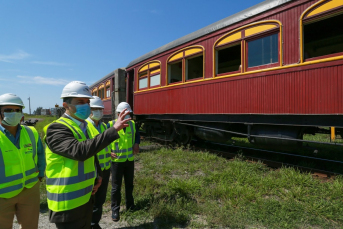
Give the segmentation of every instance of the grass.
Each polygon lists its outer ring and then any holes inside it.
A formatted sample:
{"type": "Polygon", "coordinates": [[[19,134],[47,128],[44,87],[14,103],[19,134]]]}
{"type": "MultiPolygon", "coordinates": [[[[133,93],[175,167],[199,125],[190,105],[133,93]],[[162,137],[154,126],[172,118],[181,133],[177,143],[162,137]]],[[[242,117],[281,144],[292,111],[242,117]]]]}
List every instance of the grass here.
{"type": "Polygon", "coordinates": [[[343,227],[343,200],[342,196],[343,184],[343,177],[337,177],[327,182],[315,179],[309,174],[303,174],[291,168],[284,168],[277,170],[271,170],[260,163],[250,163],[238,158],[229,161],[206,152],[197,152],[179,149],[175,150],[163,148],[159,150],[145,153],[136,157],[136,166],[140,168],[135,175],[135,186],[134,193],[136,204],[140,210],[133,212],[124,212],[122,219],[128,221],[132,226],[144,224],[148,229],[157,226],[161,228],[168,227],[189,227],[193,228],[216,227],[244,228],[248,227],[287,228],[308,228],[315,227],[324,228],[343,227]],[[148,222],[155,222],[153,225],[148,222]]]}

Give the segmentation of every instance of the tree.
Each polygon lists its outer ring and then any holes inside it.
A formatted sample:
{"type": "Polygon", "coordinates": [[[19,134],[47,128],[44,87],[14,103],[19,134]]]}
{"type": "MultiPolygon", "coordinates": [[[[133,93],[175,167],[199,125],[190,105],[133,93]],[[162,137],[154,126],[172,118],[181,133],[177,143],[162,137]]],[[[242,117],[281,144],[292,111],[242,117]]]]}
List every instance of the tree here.
{"type": "Polygon", "coordinates": [[[32,113],[35,115],[41,115],[41,113],[42,107],[37,107],[37,109],[32,113]]]}

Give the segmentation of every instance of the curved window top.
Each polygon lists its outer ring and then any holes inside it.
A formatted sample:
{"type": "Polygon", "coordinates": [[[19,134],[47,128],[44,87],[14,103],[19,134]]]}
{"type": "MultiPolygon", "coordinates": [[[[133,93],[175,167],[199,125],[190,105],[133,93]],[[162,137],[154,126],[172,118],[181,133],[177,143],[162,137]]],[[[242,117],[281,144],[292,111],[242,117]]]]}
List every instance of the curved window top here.
{"type": "Polygon", "coordinates": [[[104,88],[104,84],[101,84],[98,88],[99,90],[103,88],[104,88]]]}
{"type": "Polygon", "coordinates": [[[274,24],[268,24],[264,25],[261,25],[255,26],[251,28],[246,29],[245,32],[245,37],[253,35],[264,32],[269,30],[274,29],[278,27],[278,25],[274,24]]]}
{"type": "Polygon", "coordinates": [[[98,90],[96,86],[92,91],[92,92],[96,92],[98,90]]]}
{"type": "Polygon", "coordinates": [[[203,48],[200,46],[194,46],[190,47],[187,47],[189,48],[182,49],[177,52],[173,54],[169,57],[168,62],[171,62],[185,57],[197,54],[201,54],[199,53],[203,52],[203,48]]]}
{"type": "Polygon", "coordinates": [[[339,7],[342,7],[343,5],[343,1],[341,0],[325,0],[318,2],[319,3],[313,5],[306,10],[303,15],[303,19],[306,19],[313,16],[317,16],[319,14],[324,13],[328,11],[333,10],[339,7]]]}
{"type": "Polygon", "coordinates": [[[110,81],[109,79],[106,83],[106,86],[109,86],[110,85],[110,81]]]}
{"type": "Polygon", "coordinates": [[[156,87],[160,87],[161,86],[160,81],[160,70],[161,72],[160,61],[151,61],[141,66],[138,71],[138,81],[137,85],[138,85],[137,89],[140,91],[156,87]]]}
{"type": "Polygon", "coordinates": [[[143,65],[142,65],[138,71],[138,72],[142,72],[153,68],[160,67],[160,62],[158,61],[152,61],[147,63],[143,65]]]}
{"type": "Polygon", "coordinates": [[[226,34],[220,38],[215,42],[215,47],[217,47],[231,43],[233,43],[241,40],[247,37],[259,34],[270,31],[274,31],[273,30],[281,27],[281,23],[279,21],[273,20],[269,20],[267,21],[263,21],[247,25],[234,30],[226,34]]]}

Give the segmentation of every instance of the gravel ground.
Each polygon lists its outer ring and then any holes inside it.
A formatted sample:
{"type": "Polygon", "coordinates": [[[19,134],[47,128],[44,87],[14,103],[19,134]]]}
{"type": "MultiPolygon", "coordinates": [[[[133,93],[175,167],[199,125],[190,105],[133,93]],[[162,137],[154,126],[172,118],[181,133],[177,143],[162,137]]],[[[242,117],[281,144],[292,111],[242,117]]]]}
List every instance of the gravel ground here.
{"type": "MultiPolygon", "coordinates": [[[[139,226],[137,227],[131,226],[127,223],[122,221],[117,222],[113,222],[111,218],[111,211],[104,213],[102,218],[100,222],[100,226],[104,229],[108,229],[119,228],[126,229],[139,228],[139,226]]],[[[49,222],[47,213],[40,214],[39,223],[39,229],[57,229],[55,225],[55,224],[49,222]]],[[[20,229],[20,225],[17,222],[16,217],[14,220],[13,229],[20,229]]]]}

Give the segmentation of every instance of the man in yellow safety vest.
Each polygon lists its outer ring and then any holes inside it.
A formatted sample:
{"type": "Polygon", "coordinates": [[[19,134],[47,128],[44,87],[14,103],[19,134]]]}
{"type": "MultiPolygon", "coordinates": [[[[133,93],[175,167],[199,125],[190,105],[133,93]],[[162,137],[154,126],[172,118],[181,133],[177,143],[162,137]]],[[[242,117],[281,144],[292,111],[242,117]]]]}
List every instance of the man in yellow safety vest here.
{"type": "Polygon", "coordinates": [[[0,229],[12,229],[14,214],[22,228],[29,229],[37,229],[39,216],[40,202],[39,180],[41,181],[44,176],[45,162],[44,148],[37,132],[35,128],[26,126],[20,125],[23,115],[22,110],[24,107],[22,100],[17,96],[13,94],[4,94],[0,96],[0,229]]]}
{"type": "MultiPolygon", "coordinates": [[[[111,158],[111,144],[97,154],[100,165],[102,172],[102,182],[95,195],[95,201],[93,209],[92,224],[92,229],[101,229],[99,223],[102,216],[102,208],[104,203],[105,203],[110,174],[111,158]]],[[[90,99],[91,114],[86,120],[89,126],[93,128],[96,135],[104,133],[108,126],[103,122],[101,120],[103,116],[104,105],[101,99],[97,96],[93,96],[94,99],[90,99]]]]}
{"type": "MultiPolygon", "coordinates": [[[[124,176],[125,185],[126,209],[129,210],[134,210],[135,208],[133,195],[132,194],[133,190],[134,168],[134,155],[139,153],[139,148],[140,138],[139,133],[136,129],[135,122],[132,120],[128,121],[129,127],[123,129],[118,132],[120,137],[112,143],[112,154],[111,152],[112,162],[111,168],[112,174],[112,186],[111,197],[112,219],[115,222],[120,220],[119,209],[120,211],[121,195],[121,190],[122,180],[124,176]]],[[[116,111],[119,113],[125,110],[132,112],[131,108],[129,104],[125,102],[121,102],[117,107],[116,111]]],[[[108,126],[112,126],[114,122],[115,124],[119,120],[109,121],[108,126]]],[[[127,114],[126,118],[130,118],[130,114],[127,114]]]]}
{"type": "Polygon", "coordinates": [[[127,122],[131,119],[124,119],[125,115],[130,112],[122,111],[116,123],[101,134],[97,135],[86,121],[91,112],[89,104],[91,99],[93,98],[88,87],[85,83],[78,81],[73,81],[65,86],[62,92],[63,106],[66,110],[65,114],[59,119],[45,127],[46,157],[47,166],[46,169],[46,176],[47,198],[49,210],[49,218],[50,222],[55,223],[58,229],[68,229],[91,228],[93,205],[94,201],[92,197],[96,192],[101,183],[101,179],[102,172],[96,154],[100,152],[114,141],[119,138],[118,131],[127,126],[127,122]]]}

